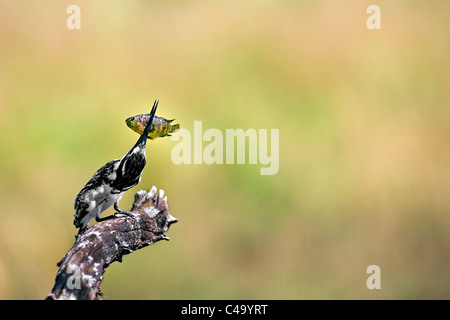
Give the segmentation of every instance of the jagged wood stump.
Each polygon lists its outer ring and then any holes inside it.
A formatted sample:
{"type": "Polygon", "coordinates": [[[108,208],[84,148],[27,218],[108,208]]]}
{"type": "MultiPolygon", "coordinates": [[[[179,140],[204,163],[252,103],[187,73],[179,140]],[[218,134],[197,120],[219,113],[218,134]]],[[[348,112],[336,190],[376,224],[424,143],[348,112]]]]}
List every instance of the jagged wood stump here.
{"type": "Polygon", "coordinates": [[[59,268],[52,291],[45,299],[52,300],[82,299],[97,300],[99,296],[105,297],[99,288],[106,268],[115,261],[122,261],[123,256],[161,240],[169,240],[166,234],[171,224],[179,221],[171,215],[168,209],[167,197],[163,198],[164,194],[163,190],[158,191],[154,186],[148,193],[142,190],[136,193],[134,203],[131,210],[133,217],[123,216],[97,223],[88,229],[85,233],[78,237],[72,247],[58,264],[59,268]]]}

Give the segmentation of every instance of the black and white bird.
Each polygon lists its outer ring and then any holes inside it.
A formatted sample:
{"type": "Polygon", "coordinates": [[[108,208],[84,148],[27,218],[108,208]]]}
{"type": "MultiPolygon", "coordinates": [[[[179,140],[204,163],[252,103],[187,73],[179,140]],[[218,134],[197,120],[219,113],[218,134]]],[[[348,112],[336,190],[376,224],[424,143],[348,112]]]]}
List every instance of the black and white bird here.
{"type": "Polygon", "coordinates": [[[78,234],[82,234],[87,229],[89,221],[93,218],[98,222],[109,219],[115,216],[100,218],[101,213],[113,205],[117,213],[131,216],[131,213],[119,209],[118,204],[125,191],[135,186],[140,182],[143,171],[146,164],[146,155],[145,150],[147,139],[153,120],[159,101],[160,100],[156,100],[150,114],[150,118],[144,131],[137,142],[121,159],[117,159],[110,161],[98,170],[80,191],[75,200],[74,206],[75,210],[74,220],[74,224],[79,230],[78,234]]]}

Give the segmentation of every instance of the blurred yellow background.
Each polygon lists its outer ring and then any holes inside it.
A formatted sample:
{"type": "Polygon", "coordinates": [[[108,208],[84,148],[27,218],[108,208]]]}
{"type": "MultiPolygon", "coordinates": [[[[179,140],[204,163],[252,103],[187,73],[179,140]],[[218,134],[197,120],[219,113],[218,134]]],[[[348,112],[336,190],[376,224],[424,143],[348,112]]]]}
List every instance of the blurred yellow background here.
{"type": "MultiPolygon", "coordinates": [[[[167,232],[172,241],[159,243],[124,257],[124,262],[110,265],[101,286],[108,299],[382,299],[450,298],[450,57],[450,3],[446,1],[263,1],[18,1],[0,0],[0,299],[43,299],[51,291],[57,271],[56,264],[72,245],[77,230],[73,225],[73,199],[97,169],[110,160],[122,157],[139,137],[123,122],[127,116],[148,112],[156,98],[160,100],[158,115],[173,119],[192,132],[194,120],[201,120],[204,128],[280,129],[280,167],[277,175],[260,176],[260,165],[173,165],[170,152],[177,142],[165,138],[147,143],[147,165],[140,184],[126,193],[120,204],[124,210],[132,206],[134,192],[154,186],[165,190],[172,215],[181,220],[167,232]],[[66,27],[67,7],[76,3],[81,9],[81,30],[70,30],[66,27]],[[381,30],[368,30],[366,8],[373,3],[381,7],[381,30]],[[381,290],[368,290],[366,267],[375,264],[381,267],[381,290]]],[[[112,207],[102,215],[113,214],[112,207]]]]}

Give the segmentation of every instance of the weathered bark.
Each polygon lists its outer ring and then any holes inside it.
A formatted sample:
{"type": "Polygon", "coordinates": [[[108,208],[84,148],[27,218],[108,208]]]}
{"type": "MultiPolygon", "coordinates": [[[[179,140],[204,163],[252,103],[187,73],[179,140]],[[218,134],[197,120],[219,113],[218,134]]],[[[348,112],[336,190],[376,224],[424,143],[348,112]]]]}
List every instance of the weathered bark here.
{"type": "Polygon", "coordinates": [[[121,262],[124,255],[162,240],[169,240],[166,234],[171,224],[179,221],[169,213],[167,199],[161,189],[158,193],[155,186],[148,193],[142,190],[136,193],[134,202],[131,212],[133,217],[123,216],[103,221],[92,226],[83,234],[78,237],[72,247],[58,264],[59,268],[52,291],[45,299],[52,300],[81,299],[96,299],[100,296],[105,297],[99,288],[106,268],[115,261],[121,262]]]}

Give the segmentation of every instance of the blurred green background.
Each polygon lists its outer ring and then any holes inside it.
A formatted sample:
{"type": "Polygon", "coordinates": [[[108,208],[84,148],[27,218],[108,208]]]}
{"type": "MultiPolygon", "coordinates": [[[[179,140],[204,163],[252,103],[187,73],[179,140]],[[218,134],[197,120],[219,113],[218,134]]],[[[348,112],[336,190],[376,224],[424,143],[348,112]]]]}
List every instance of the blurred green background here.
{"type": "Polygon", "coordinates": [[[279,174],[261,177],[259,165],[173,165],[170,152],[177,143],[165,137],[147,144],[148,163],[140,184],[126,193],[120,207],[129,209],[136,191],[157,186],[167,193],[171,214],[181,220],[167,232],[172,241],[159,243],[126,256],[123,263],[113,263],[106,271],[102,289],[108,299],[450,299],[450,104],[450,26],[448,1],[268,1],[20,1],[0,0],[0,299],[42,299],[51,291],[57,271],[56,264],[73,244],[76,228],[72,225],[74,197],[97,169],[111,159],[120,158],[139,137],[123,123],[127,116],[148,112],[155,99],[160,99],[158,115],[175,119],[192,133],[194,120],[203,120],[203,128],[280,129],[279,174]],[[381,290],[366,289],[366,268],[373,263],[381,268],[381,290]],[[368,30],[366,8],[372,3],[381,7],[381,30],[368,30]],[[68,30],[66,8],[73,3],[81,7],[81,30],[68,30]]]}

